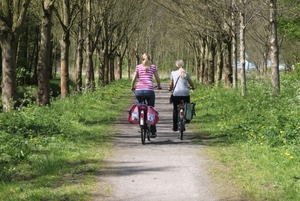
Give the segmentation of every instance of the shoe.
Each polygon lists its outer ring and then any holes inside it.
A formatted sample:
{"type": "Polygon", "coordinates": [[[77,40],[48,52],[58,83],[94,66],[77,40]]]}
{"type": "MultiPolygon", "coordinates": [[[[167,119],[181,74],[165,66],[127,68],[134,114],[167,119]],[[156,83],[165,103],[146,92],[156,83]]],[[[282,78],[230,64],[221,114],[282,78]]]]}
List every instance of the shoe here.
{"type": "Polygon", "coordinates": [[[190,123],[190,120],[185,120],[185,123],[190,123]]]}
{"type": "Polygon", "coordinates": [[[179,130],[177,129],[173,129],[175,128],[171,129],[175,132],[179,130]]]}
{"type": "Polygon", "coordinates": [[[151,138],[156,138],[157,136],[157,134],[156,133],[152,133],[151,136],[151,138]]]}

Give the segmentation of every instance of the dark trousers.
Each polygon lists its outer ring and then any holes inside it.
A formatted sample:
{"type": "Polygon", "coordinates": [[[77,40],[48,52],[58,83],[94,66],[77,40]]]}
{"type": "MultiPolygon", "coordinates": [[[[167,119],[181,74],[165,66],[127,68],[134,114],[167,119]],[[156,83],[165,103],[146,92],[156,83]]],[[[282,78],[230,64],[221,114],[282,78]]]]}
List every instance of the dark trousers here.
{"type": "Polygon", "coordinates": [[[185,102],[190,103],[190,96],[173,96],[173,130],[177,130],[178,128],[178,112],[177,105],[180,104],[181,100],[183,100],[185,102]]]}

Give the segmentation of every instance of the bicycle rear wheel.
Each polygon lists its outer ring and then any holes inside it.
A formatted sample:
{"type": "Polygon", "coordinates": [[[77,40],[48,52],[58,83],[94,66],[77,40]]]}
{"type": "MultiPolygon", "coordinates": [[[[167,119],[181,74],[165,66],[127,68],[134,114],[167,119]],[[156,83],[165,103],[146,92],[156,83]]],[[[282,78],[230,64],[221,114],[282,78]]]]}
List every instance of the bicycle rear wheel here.
{"type": "Polygon", "coordinates": [[[148,141],[150,141],[150,136],[151,134],[149,126],[148,125],[146,129],[147,137],[148,141]]]}
{"type": "Polygon", "coordinates": [[[183,140],[184,124],[184,120],[182,119],[180,119],[179,124],[179,125],[180,139],[183,140]]]}
{"type": "Polygon", "coordinates": [[[144,127],[146,126],[141,126],[141,140],[143,145],[145,145],[145,141],[147,133],[145,128],[144,127]]]}

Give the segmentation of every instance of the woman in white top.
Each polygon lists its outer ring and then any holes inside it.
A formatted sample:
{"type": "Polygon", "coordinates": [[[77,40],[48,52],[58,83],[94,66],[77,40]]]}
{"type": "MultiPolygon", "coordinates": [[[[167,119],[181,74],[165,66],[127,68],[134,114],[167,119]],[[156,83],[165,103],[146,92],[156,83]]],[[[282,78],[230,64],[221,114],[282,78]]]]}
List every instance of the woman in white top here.
{"type": "Polygon", "coordinates": [[[171,78],[169,87],[169,91],[173,90],[173,131],[178,131],[178,123],[177,125],[178,119],[178,114],[177,105],[180,104],[181,100],[185,102],[190,103],[190,96],[188,87],[188,83],[193,90],[195,88],[190,76],[188,72],[187,72],[183,69],[184,63],[182,60],[177,60],[175,64],[176,64],[177,71],[172,71],[171,74],[171,78]]]}

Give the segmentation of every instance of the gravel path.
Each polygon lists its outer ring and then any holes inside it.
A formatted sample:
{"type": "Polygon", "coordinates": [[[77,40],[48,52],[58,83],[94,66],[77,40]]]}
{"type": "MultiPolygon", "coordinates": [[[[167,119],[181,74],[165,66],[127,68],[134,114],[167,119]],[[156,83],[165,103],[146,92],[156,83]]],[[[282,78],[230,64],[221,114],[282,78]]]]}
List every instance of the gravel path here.
{"type": "Polygon", "coordinates": [[[182,201],[197,201],[238,200],[224,197],[229,195],[220,195],[208,173],[207,166],[207,161],[202,155],[203,147],[193,143],[191,133],[190,124],[188,124],[184,135],[184,139],[180,141],[179,133],[171,131],[172,125],[172,105],[168,103],[169,93],[167,90],[167,84],[163,84],[163,90],[156,91],[156,107],[159,112],[160,120],[157,125],[157,138],[146,141],[146,145],[142,145],[140,137],[138,125],[132,125],[127,122],[127,112],[129,108],[124,111],[124,117],[119,120],[116,124],[116,131],[113,154],[105,161],[104,166],[100,171],[98,179],[97,187],[94,193],[94,201],[151,201],[182,201]]]}

